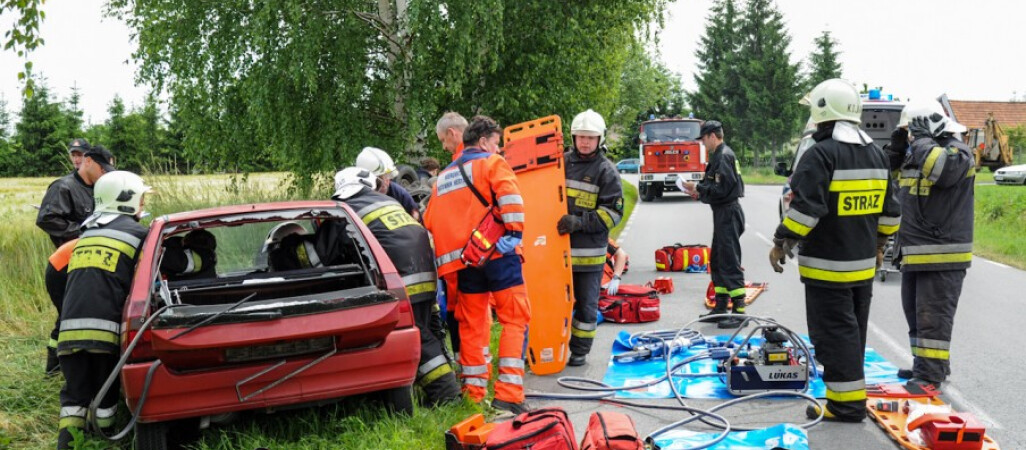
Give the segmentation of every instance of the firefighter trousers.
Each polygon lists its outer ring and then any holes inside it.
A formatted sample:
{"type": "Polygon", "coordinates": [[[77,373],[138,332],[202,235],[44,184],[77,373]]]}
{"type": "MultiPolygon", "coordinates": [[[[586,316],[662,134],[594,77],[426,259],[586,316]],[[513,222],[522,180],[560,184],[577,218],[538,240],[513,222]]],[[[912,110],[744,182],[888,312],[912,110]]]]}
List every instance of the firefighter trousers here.
{"type": "Polygon", "coordinates": [[[815,357],[824,367],[822,378],[826,386],[827,408],[836,416],[846,419],[863,420],[866,414],[866,397],[864,373],[864,360],[866,337],[872,292],[872,284],[838,289],[806,285],[806,313],[810,339],[815,348],[815,357]]]}
{"type": "Polygon", "coordinates": [[[913,376],[928,381],[936,383],[943,382],[950,373],[949,354],[953,328],[953,323],[966,271],[962,269],[945,271],[906,271],[902,273],[902,304],[909,329],[910,344],[913,356],[913,376]]]}
{"type": "Polygon", "coordinates": [[[416,383],[423,391],[425,404],[436,405],[457,399],[460,394],[460,387],[443,348],[444,344],[432,330],[432,324],[438,314],[437,305],[434,301],[423,301],[412,305],[415,322],[420,332],[421,350],[416,383]]]}
{"type": "Polygon", "coordinates": [[[489,262],[481,268],[467,268],[459,271],[457,278],[459,297],[455,312],[460,329],[461,350],[459,358],[462,369],[463,391],[472,401],[481,402],[487,394],[487,387],[490,376],[490,298],[494,303],[495,313],[502,327],[498,351],[498,375],[495,385],[495,399],[513,403],[522,403],[524,399],[523,379],[527,326],[530,320],[531,310],[523,280],[521,263],[519,255],[508,255],[489,262]]]}
{"type": "MultiPolygon", "coordinates": [[[[742,255],[741,251],[740,238],[745,229],[745,220],[743,210],[738,202],[734,201],[728,204],[712,206],[714,228],[709,263],[711,277],[717,297],[741,298],[745,298],[744,277],[741,267],[742,255]]],[[[739,311],[735,305],[735,312],[744,313],[743,300],[739,311]]]]}
{"type": "Polygon", "coordinates": [[[47,264],[45,275],[45,286],[52,303],[57,313],[54,326],[50,333],[48,344],[48,349],[53,352],[56,351],[58,335],[59,335],[60,315],[62,308],[63,299],[66,282],[66,273],[62,274],[51,265],[47,264]]]}
{"type": "Polygon", "coordinates": [[[572,273],[574,295],[573,316],[569,346],[571,353],[575,355],[586,355],[590,352],[597,328],[598,303],[601,287],[603,271],[576,271],[572,273]]]}
{"type": "MultiPolygon", "coordinates": [[[[105,353],[92,353],[84,351],[78,351],[71,354],[59,356],[61,369],[65,381],[60,393],[61,404],[57,447],[61,449],[70,448],[72,437],[69,428],[76,428],[83,431],[87,430],[87,410],[92,400],[99,392],[107,378],[117,365],[118,355],[105,353]]],[[[105,428],[113,425],[114,416],[116,412],[119,393],[119,384],[113,384],[101,401],[96,412],[98,424],[105,428]]]]}

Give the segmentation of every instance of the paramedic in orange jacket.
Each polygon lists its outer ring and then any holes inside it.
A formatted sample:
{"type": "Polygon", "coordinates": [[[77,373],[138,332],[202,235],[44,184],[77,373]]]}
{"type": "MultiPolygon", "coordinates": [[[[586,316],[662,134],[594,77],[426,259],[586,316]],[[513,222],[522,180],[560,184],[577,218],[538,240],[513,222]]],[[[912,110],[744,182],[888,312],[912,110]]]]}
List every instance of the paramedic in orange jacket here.
{"type": "Polygon", "coordinates": [[[462,135],[465,149],[457,159],[439,174],[425,216],[425,225],[434,237],[436,264],[439,276],[449,278],[455,273],[459,298],[454,315],[459,323],[461,348],[459,359],[462,368],[463,390],[465,395],[476,402],[484,400],[490,375],[489,366],[490,315],[489,294],[493,297],[496,314],[503,327],[498,350],[498,378],[495,383],[495,398],[491,406],[518,414],[525,411],[523,383],[526,328],[530,318],[530,308],[523,280],[520,243],[524,226],[523,202],[515,175],[506,161],[497,154],[502,129],[489,117],[476,116],[462,135]],[[496,249],[489,262],[479,268],[467,267],[459,258],[473,230],[489,212],[467,185],[461,167],[472,185],[489,204],[497,208],[507,232],[494,245],[496,249]]]}

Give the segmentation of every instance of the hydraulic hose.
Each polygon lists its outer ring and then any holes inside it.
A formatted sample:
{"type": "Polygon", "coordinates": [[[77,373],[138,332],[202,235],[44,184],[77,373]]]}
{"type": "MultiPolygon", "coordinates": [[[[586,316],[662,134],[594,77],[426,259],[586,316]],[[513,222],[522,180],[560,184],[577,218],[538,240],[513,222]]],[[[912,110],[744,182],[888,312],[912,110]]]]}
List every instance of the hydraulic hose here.
{"type": "MultiPolygon", "coordinates": [[[[750,431],[756,428],[734,426],[717,411],[759,398],[784,396],[801,398],[817,406],[820,412],[819,417],[799,426],[809,429],[822,421],[824,408],[818,399],[807,394],[791,391],[770,391],[751,394],[729,400],[708,409],[689,407],[673,381],[674,377],[693,377],[718,376],[718,373],[683,374],[677,371],[692,362],[713,357],[713,352],[703,351],[672,365],[673,352],[669,349],[671,344],[681,338],[687,339],[693,345],[706,343],[704,336],[690,327],[698,321],[693,321],[676,330],[657,330],[631,334],[632,342],[660,340],[665,350],[662,355],[666,365],[665,375],[630,387],[632,389],[652,386],[667,381],[679,405],[664,405],[637,403],[613,398],[616,392],[626,387],[613,387],[601,381],[581,377],[565,376],[557,379],[557,384],[568,389],[588,392],[584,394],[534,392],[524,394],[530,398],[572,400],[596,400],[608,403],[639,408],[681,411],[687,412],[690,416],[659,428],[649,433],[646,439],[650,444],[660,435],[698,420],[721,431],[717,436],[688,450],[708,448],[726,439],[730,431],[750,431]]],[[[805,354],[810,370],[819,374],[811,351],[798,334],[771,318],[745,315],[723,315],[706,316],[710,318],[730,317],[741,318],[745,321],[728,339],[726,345],[731,344],[749,322],[759,325],[777,327],[801,353],[805,354]]],[[[717,356],[723,358],[722,350],[717,356]]]]}
{"type": "Polygon", "coordinates": [[[132,414],[130,421],[123,429],[111,436],[105,434],[99,424],[96,412],[102,400],[118,378],[120,372],[143,335],[157,317],[173,305],[166,305],[153,312],[140,327],[138,332],[129,344],[111,373],[97,394],[89,405],[87,415],[92,431],[107,440],[116,441],[123,439],[134,427],[148,395],[151,381],[156,370],[162,363],[158,358],[147,371],[138,404],[132,414]]]}

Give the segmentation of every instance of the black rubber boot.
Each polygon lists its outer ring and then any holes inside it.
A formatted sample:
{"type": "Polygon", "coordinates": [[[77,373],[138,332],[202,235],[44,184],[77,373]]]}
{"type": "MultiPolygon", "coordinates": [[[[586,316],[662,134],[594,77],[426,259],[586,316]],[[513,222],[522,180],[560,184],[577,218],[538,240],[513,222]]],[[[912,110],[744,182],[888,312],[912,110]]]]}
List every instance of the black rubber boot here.
{"type": "Polygon", "coordinates": [[[586,359],[587,355],[581,354],[580,355],[576,354],[572,354],[568,360],[567,365],[576,367],[577,366],[582,366],[586,364],[586,359]]]}
{"type": "Polygon", "coordinates": [[[727,304],[730,298],[718,295],[715,298],[715,307],[708,313],[700,315],[699,321],[703,322],[712,323],[720,322],[724,318],[705,318],[708,316],[720,314],[728,314],[727,304]]]}
{"type": "Polygon", "coordinates": [[[60,362],[55,349],[47,347],[47,357],[45,369],[45,375],[49,376],[53,376],[61,373],[60,368],[60,362]]]}

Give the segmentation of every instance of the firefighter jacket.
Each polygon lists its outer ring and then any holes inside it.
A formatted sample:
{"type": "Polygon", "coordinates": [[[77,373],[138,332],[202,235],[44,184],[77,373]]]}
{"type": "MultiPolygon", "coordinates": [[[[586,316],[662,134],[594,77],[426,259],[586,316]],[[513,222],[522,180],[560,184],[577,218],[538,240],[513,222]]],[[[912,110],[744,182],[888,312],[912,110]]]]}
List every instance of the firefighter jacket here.
{"type": "Polygon", "coordinates": [[[564,154],[568,205],[568,214],[581,217],[581,229],[570,234],[572,271],[577,272],[601,272],[605,263],[609,231],[621,222],[623,211],[623,201],[622,188],[619,174],[614,165],[598,149],[593,156],[585,157],[574,148],[564,154]]]}
{"type": "Polygon", "coordinates": [[[901,232],[896,240],[902,271],[931,271],[964,269],[970,266],[972,255],[974,207],[975,158],[968,146],[949,135],[935,139],[919,138],[912,143],[911,150],[901,166],[900,197],[902,211],[901,232]]]}
{"type": "Polygon", "coordinates": [[[698,183],[696,188],[699,193],[699,200],[714,207],[731,203],[744,196],[744,184],[740,174],[739,164],[734,153],[730,147],[722,142],[709,156],[709,161],[706,167],[704,178],[698,183]]]}
{"type": "Polygon", "coordinates": [[[130,216],[120,215],[107,224],[86,228],[72,253],[68,266],[68,277],[61,316],[57,350],[59,355],[66,355],[82,350],[97,353],[118,353],[122,312],[131,284],[140,246],[147,235],[147,229],[130,216]]]}
{"type": "Polygon", "coordinates": [[[165,275],[169,281],[176,281],[209,278],[217,277],[216,271],[217,257],[215,249],[194,247],[186,243],[187,239],[180,236],[166,238],[163,245],[165,249],[160,266],[161,273],[165,275]]]}
{"type": "Polygon", "coordinates": [[[80,227],[82,222],[92,214],[94,201],[93,196],[93,188],[85,183],[76,171],[56,180],[50,184],[42,200],[35,224],[49,235],[55,246],[59,246],[65,242],[77,238],[81,232],[80,227]]]}
{"type": "MultiPolygon", "coordinates": [[[[508,234],[521,238],[524,228],[524,205],[516,177],[509,165],[502,157],[475,147],[471,147],[464,150],[459,158],[439,173],[424,218],[425,227],[432,233],[435,250],[435,263],[440,277],[465,267],[460,258],[463,249],[476,226],[481,222],[490,209],[480,202],[466,185],[457,165],[463,166],[469,180],[482,196],[489,202],[489,207],[496,207],[508,234]]],[[[492,259],[503,256],[496,252],[492,259]]],[[[516,252],[521,255],[522,249],[518,246],[516,252]]]]}
{"type": "Polygon", "coordinates": [[[791,179],[794,197],[782,223],[776,228],[775,237],[801,240],[798,261],[801,281],[809,285],[832,288],[843,288],[871,283],[875,273],[878,236],[892,234],[897,231],[901,212],[896,196],[897,187],[890,173],[888,159],[882,150],[872,143],[872,139],[850,122],[835,122],[833,126],[821,129],[812,136],[817,141],[801,158],[791,179]]]}
{"type": "Polygon", "coordinates": [[[391,260],[402,278],[411,304],[435,300],[437,279],[434,261],[434,254],[430,245],[430,238],[426,230],[406,212],[403,206],[388,196],[365,187],[360,192],[344,201],[353,209],[375,237],[391,260]]]}

